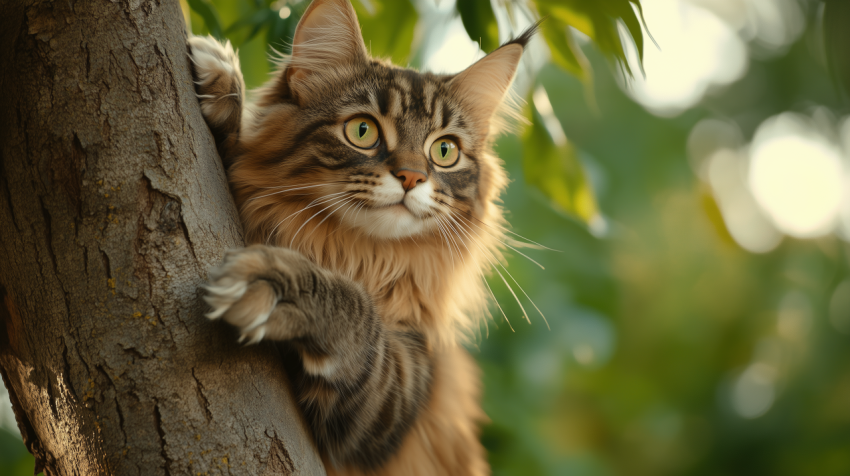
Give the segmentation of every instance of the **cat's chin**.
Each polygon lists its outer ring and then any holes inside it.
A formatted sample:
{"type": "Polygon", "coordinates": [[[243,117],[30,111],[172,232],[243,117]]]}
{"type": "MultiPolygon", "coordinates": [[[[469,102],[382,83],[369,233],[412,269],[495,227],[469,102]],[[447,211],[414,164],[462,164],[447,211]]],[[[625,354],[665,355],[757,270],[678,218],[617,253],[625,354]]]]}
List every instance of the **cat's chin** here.
{"type": "Polygon", "coordinates": [[[415,216],[403,203],[392,205],[376,208],[365,208],[358,212],[345,217],[346,225],[361,230],[370,237],[382,239],[401,239],[418,235],[429,230],[433,224],[433,218],[415,216]]]}

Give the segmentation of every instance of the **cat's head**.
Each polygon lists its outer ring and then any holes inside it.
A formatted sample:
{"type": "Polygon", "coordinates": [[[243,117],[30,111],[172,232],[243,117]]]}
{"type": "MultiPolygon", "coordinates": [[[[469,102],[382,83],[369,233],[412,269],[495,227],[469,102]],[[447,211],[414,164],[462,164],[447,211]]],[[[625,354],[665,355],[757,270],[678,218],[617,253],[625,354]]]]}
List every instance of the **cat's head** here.
{"type": "Polygon", "coordinates": [[[439,239],[449,229],[461,241],[465,234],[479,234],[480,223],[500,221],[500,211],[494,203],[507,180],[498,160],[490,153],[491,135],[531,31],[504,45],[457,75],[438,75],[401,68],[370,57],[363,42],[355,12],[348,0],[315,0],[307,9],[296,30],[292,50],[273,79],[259,92],[252,120],[243,127],[240,152],[229,172],[250,241],[288,245],[302,232],[302,237],[322,226],[362,232],[365,238],[381,240],[415,240],[430,236],[439,239]]]}

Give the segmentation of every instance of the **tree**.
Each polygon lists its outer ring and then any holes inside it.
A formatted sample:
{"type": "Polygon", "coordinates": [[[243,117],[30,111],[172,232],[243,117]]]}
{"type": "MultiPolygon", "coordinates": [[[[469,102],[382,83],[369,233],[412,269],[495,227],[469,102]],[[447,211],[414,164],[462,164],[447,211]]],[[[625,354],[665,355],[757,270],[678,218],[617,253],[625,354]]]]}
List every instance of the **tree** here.
{"type": "Polygon", "coordinates": [[[23,439],[45,474],[204,474],[233,471],[242,474],[322,474],[321,463],[291,398],[279,355],[273,346],[238,347],[230,330],[207,322],[199,290],[208,268],[218,262],[226,248],[242,246],[241,230],[215,146],[196,101],[185,43],[186,34],[178,1],[64,2],[17,0],[0,5],[0,87],[5,94],[0,109],[0,244],[0,372],[10,393],[23,439]]]}

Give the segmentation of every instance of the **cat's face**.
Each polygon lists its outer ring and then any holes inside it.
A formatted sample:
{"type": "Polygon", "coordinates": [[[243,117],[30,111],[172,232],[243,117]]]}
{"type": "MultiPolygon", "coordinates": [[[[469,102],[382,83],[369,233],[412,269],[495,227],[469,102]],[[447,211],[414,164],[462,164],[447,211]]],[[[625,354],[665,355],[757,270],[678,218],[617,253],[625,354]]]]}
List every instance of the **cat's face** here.
{"type": "Polygon", "coordinates": [[[369,62],[358,66],[349,74],[341,75],[325,83],[323,90],[292,108],[286,130],[278,133],[289,147],[272,166],[282,185],[302,186],[306,188],[282,194],[281,198],[328,200],[308,210],[310,215],[326,208],[346,226],[357,227],[375,237],[394,238],[414,235],[440,228],[455,214],[478,216],[476,208],[488,198],[495,165],[484,153],[485,137],[476,131],[462,102],[456,98],[446,78],[369,62]]]}
{"type": "Polygon", "coordinates": [[[265,219],[262,233],[272,237],[284,229],[329,220],[344,227],[356,228],[375,238],[395,239],[426,234],[445,233],[460,237],[473,231],[504,184],[504,174],[496,159],[487,153],[491,119],[507,91],[525,42],[506,45],[458,75],[450,76],[414,72],[367,57],[353,10],[346,0],[317,0],[308,8],[296,32],[292,57],[284,71],[263,90],[254,132],[245,138],[247,152],[236,164],[235,170],[253,169],[257,186],[239,199],[251,209],[274,215],[277,225],[265,219]]]}

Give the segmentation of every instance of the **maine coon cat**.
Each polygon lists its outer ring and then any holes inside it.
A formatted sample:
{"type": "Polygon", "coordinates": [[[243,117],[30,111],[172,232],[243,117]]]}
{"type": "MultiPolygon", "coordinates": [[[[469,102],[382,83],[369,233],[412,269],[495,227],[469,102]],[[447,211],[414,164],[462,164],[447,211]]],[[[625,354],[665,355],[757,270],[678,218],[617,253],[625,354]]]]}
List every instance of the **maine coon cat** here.
{"type": "Polygon", "coordinates": [[[198,37],[189,39],[202,111],[215,136],[243,222],[248,248],[229,252],[206,288],[211,319],[222,319],[237,328],[244,342],[281,341],[294,353],[291,369],[295,392],[327,468],[331,475],[489,475],[485,452],[478,439],[478,425],[485,417],[479,406],[479,371],[461,344],[485,312],[489,291],[481,274],[498,261],[504,221],[497,200],[506,183],[505,173],[490,147],[501,107],[533,28],[456,75],[438,75],[401,68],[368,55],[353,8],[347,0],[314,0],[304,13],[293,38],[292,52],[269,82],[256,93],[256,104],[245,105],[245,88],[237,58],[229,43],[198,37]]]}

